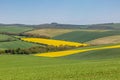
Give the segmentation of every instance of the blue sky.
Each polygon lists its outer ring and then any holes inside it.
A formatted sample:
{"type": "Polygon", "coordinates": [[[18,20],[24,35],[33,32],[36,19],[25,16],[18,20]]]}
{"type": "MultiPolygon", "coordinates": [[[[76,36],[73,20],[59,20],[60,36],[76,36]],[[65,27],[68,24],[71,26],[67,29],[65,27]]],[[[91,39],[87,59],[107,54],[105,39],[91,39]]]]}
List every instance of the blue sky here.
{"type": "Polygon", "coordinates": [[[55,22],[66,24],[94,24],[99,23],[120,22],[120,0],[0,0],[0,23],[14,23],[31,24],[39,24],[55,22]]]}

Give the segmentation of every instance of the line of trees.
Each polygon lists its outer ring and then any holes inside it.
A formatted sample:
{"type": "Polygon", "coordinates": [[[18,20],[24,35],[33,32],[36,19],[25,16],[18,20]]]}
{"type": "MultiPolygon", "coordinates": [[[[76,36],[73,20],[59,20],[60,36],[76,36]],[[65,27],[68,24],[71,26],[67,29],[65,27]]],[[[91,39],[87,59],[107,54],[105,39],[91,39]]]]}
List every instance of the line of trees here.
{"type": "Polygon", "coordinates": [[[31,54],[40,53],[49,52],[60,51],[72,49],[76,48],[77,47],[69,46],[58,46],[60,47],[52,46],[35,46],[37,47],[33,47],[24,49],[19,48],[15,49],[9,49],[2,51],[0,51],[0,54],[27,54],[25,55],[31,54]]]}
{"type": "Polygon", "coordinates": [[[30,34],[25,33],[22,33],[18,34],[18,36],[22,36],[31,37],[43,38],[50,39],[51,37],[45,35],[33,34],[28,33],[30,34]]]}
{"type": "Polygon", "coordinates": [[[0,34],[2,34],[12,36],[21,36],[32,37],[43,38],[50,39],[51,37],[44,35],[33,34],[27,33],[21,32],[23,33],[18,33],[6,32],[0,32],[0,34]]]}

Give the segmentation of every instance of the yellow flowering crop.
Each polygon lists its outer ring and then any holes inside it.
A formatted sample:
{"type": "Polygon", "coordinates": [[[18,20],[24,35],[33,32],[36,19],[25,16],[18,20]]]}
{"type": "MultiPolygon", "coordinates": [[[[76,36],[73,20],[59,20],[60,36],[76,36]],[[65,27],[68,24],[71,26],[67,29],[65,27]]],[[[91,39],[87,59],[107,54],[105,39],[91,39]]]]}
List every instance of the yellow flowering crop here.
{"type": "Polygon", "coordinates": [[[49,45],[58,46],[62,46],[60,45],[64,46],[66,45],[69,46],[77,46],[75,47],[82,46],[89,46],[86,44],[84,44],[76,42],[65,41],[59,40],[48,39],[38,38],[24,38],[20,39],[22,40],[30,42],[40,43],[49,45]]]}
{"type": "Polygon", "coordinates": [[[58,57],[65,56],[73,54],[85,52],[94,50],[98,50],[107,49],[116,48],[120,48],[120,45],[116,45],[114,46],[109,46],[97,48],[84,49],[80,50],[68,50],[64,51],[52,52],[45,53],[35,54],[35,56],[39,56],[48,57],[58,57]]]}

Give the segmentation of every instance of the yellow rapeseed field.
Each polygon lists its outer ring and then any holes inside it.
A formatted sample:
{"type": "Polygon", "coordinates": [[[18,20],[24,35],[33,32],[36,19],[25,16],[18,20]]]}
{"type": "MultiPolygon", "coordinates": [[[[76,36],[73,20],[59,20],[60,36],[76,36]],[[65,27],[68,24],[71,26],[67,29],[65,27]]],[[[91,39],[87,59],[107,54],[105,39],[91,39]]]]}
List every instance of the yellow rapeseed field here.
{"type": "Polygon", "coordinates": [[[97,48],[84,49],[80,50],[69,50],[63,51],[53,52],[43,53],[37,54],[34,56],[38,56],[49,57],[58,57],[65,56],[73,54],[85,52],[94,50],[98,50],[107,49],[116,48],[120,48],[120,45],[116,45],[114,46],[109,46],[97,48]]]}
{"type": "MultiPolygon", "coordinates": [[[[120,48],[120,45],[117,45],[113,46],[108,46],[104,47],[94,48],[85,49],[75,50],[76,49],[72,50],[60,51],[54,52],[42,53],[38,54],[40,53],[34,55],[36,56],[51,57],[58,57],[65,56],[73,54],[85,52],[95,50],[109,49],[114,48],[120,48]]],[[[59,40],[46,39],[40,38],[22,38],[21,40],[27,41],[30,42],[40,43],[49,45],[58,46],[62,46],[60,45],[64,46],[66,45],[69,46],[77,46],[75,47],[82,46],[88,46],[88,44],[85,44],[74,42],[65,41],[59,40]]]]}
{"type": "Polygon", "coordinates": [[[26,41],[31,42],[40,43],[54,46],[66,46],[64,45],[71,46],[77,46],[75,47],[84,46],[88,46],[88,44],[84,44],[76,42],[65,41],[59,40],[48,39],[38,38],[22,38],[20,39],[26,41]]]}

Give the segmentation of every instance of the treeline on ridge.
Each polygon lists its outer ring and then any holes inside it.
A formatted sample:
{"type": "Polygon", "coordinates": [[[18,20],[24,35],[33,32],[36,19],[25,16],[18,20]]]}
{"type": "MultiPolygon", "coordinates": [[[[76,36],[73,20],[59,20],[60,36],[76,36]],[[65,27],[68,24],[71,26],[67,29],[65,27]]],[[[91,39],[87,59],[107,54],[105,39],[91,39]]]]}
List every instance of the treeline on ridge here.
{"type": "Polygon", "coordinates": [[[25,55],[38,53],[51,52],[60,51],[72,49],[76,48],[78,47],[70,46],[58,46],[60,47],[54,46],[35,46],[37,47],[33,47],[24,49],[19,48],[15,49],[12,49],[2,50],[1,49],[0,54],[27,54],[25,55]]]}
{"type": "Polygon", "coordinates": [[[5,32],[0,32],[0,34],[8,35],[12,36],[10,35],[15,36],[21,36],[28,37],[32,37],[43,38],[50,39],[51,37],[44,35],[31,34],[25,34],[24,32],[22,33],[17,33],[5,32]]]}

